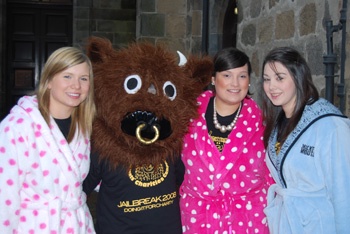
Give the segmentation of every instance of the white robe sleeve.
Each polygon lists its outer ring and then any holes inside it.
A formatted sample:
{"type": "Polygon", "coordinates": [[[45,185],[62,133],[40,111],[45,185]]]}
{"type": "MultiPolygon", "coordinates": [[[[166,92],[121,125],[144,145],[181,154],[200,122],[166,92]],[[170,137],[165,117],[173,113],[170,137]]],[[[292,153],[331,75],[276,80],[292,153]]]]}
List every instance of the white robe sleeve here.
{"type": "Polygon", "coordinates": [[[25,141],[24,137],[17,133],[16,129],[11,128],[11,125],[6,125],[3,123],[0,128],[0,208],[0,233],[4,234],[11,233],[15,233],[21,218],[19,213],[20,207],[20,190],[24,180],[25,172],[18,166],[23,162],[25,155],[25,149],[17,147],[14,139],[19,140],[19,139],[25,141]]]}

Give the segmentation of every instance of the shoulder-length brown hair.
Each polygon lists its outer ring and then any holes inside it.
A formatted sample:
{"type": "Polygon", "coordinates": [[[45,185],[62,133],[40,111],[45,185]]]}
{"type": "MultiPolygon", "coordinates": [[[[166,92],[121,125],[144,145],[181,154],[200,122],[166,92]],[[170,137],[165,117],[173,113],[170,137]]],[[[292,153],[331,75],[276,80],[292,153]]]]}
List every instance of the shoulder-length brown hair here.
{"type": "Polygon", "coordinates": [[[92,129],[92,124],[96,110],[94,100],[94,87],[92,66],[89,58],[80,49],[73,47],[62,47],[53,52],[48,59],[42,71],[39,85],[36,93],[38,100],[39,111],[40,111],[48,125],[50,125],[50,113],[49,109],[50,103],[50,91],[48,88],[49,83],[56,74],[76,65],[86,62],[89,66],[90,86],[86,100],[73,110],[71,117],[72,119],[70,129],[68,134],[67,141],[70,142],[73,138],[77,129],[86,137],[90,137],[92,129]]]}

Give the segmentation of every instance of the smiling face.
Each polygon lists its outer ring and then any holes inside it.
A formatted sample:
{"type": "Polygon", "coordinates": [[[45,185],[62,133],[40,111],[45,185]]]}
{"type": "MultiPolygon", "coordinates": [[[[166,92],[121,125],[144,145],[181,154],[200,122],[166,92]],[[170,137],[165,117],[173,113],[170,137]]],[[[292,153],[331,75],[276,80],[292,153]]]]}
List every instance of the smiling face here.
{"type": "Polygon", "coordinates": [[[235,68],[220,72],[216,72],[215,77],[212,77],[213,84],[215,85],[216,99],[216,104],[219,111],[221,115],[226,115],[223,110],[225,109],[229,110],[227,114],[232,114],[230,110],[232,109],[235,110],[243,99],[245,98],[248,92],[249,86],[249,81],[248,64],[244,65],[245,66],[235,68]]]}
{"type": "Polygon", "coordinates": [[[296,87],[293,78],[287,68],[279,62],[274,62],[272,63],[267,63],[264,67],[263,78],[264,82],[263,85],[264,91],[272,103],[276,106],[282,106],[283,109],[287,118],[290,118],[293,114],[296,102],[296,87]]]}
{"type": "Polygon", "coordinates": [[[88,94],[90,86],[89,67],[87,63],[82,63],[77,65],[73,66],[54,75],[52,79],[48,84],[48,88],[50,91],[50,112],[52,116],[59,119],[68,118],[71,114],[74,108],[76,107],[85,100],[88,94]]]}

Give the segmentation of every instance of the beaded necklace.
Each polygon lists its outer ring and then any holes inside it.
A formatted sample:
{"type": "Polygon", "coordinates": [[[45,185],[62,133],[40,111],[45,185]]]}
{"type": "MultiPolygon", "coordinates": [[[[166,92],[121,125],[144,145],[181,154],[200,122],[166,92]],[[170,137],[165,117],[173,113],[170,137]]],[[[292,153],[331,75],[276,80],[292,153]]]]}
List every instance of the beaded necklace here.
{"type": "Polygon", "coordinates": [[[217,119],[217,113],[216,108],[215,99],[214,97],[213,106],[213,122],[216,129],[220,130],[220,132],[225,133],[227,131],[231,131],[234,127],[238,119],[242,104],[241,102],[238,109],[238,110],[234,119],[229,125],[225,126],[220,124],[217,119]]]}

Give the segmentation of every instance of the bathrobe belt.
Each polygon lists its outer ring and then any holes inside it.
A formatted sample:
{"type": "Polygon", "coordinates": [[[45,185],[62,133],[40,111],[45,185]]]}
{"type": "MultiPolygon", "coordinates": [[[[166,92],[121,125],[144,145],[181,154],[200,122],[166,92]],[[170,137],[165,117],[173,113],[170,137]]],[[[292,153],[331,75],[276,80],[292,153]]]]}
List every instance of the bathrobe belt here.
{"type": "Polygon", "coordinates": [[[209,205],[210,205],[210,209],[205,205],[203,206],[203,210],[207,213],[208,213],[212,214],[214,210],[214,212],[218,217],[216,218],[223,218],[227,220],[228,228],[228,233],[232,233],[232,214],[233,206],[237,206],[235,201],[239,200],[243,200],[248,197],[252,197],[256,196],[259,192],[258,190],[256,193],[253,191],[247,195],[242,196],[240,195],[236,195],[236,196],[232,194],[226,195],[223,194],[223,191],[218,191],[216,195],[217,196],[201,196],[201,194],[199,198],[197,193],[197,197],[193,197],[191,193],[191,191],[186,191],[188,197],[190,197],[196,201],[201,200],[205,200],[206,202],[210,202],[209,205]]]}
{"type": "MultiPolygon", "coordinates": [[[[60,234],[61,221],[64,221],[66,216],[68,212],[73,211],[71,215],[76,215],[76,210],[82,207],[82,206],[86,201],[86,194],[82,193],[79,199],[75,200],[63,201],[59,197],[48,199],[43,202],[25,201],[21,203],[21,207],[25,209],[36,210],[42,210],[46,209],[48,214],[49,221],[49,225],[48,230],[57,230],[60,234]]],[[[81,217],[84,218],[86,217],[81,217]]]]}
{"type": "MultiPolygon", "coordinates": [[[[279,209],[282,209],[282,205],[285,211],[284,214],[290,224],[290,228],[292,229],[292,233],[303,233],[304,229],[302,223],[301,223],[295,219],[300,216],[297,207],[293,202],[293,197],[313,198],[318,197],[323,198],[327,196],[325,189],[312,193],[308,192],[303,192],[299,190],[292,189],[288,189],[284,188],[277,184],[272,184],[268,190],[267,203],[269,208],[275,206],[279,206],[279,209]]],[[[301,207],[301,211],[307,207],[301,207]]]]}

